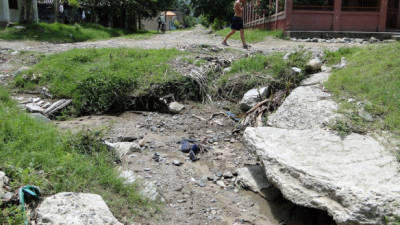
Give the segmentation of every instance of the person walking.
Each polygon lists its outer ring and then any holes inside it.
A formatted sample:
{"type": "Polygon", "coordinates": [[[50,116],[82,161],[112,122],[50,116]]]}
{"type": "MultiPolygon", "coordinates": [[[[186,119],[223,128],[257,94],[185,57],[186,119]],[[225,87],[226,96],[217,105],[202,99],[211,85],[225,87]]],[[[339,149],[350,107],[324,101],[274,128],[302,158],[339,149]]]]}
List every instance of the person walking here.
{"type": "Polygon", "coordinates": [[[233,18],[232,19],[232,23],[231,27],[232,31],[226,36],[222,43],[223,45],[228,46],[228,44],[227,42],[230,37],[238,31],[240,31],[241,41],[242,39],[243,48],[248,49],[249,47],[246,42],[244,33],[243,18],[242,20],[243,12],[243,4],[245,4],[246,0],[237,0],[234,5],[234,12],[235,14],[233,18]]]}

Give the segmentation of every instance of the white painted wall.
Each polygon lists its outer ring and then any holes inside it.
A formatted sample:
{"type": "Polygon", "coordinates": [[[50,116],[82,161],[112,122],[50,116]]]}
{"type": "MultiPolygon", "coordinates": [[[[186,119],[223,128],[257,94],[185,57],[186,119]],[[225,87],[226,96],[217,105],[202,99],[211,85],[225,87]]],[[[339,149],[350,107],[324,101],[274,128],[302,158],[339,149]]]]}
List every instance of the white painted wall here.
{"type": "Polygon", "coordinates": [[[0,22],[4,22],[8,23],[10,21],[10,17],[9,10],[8,0],[0,0],[0,22]]]}

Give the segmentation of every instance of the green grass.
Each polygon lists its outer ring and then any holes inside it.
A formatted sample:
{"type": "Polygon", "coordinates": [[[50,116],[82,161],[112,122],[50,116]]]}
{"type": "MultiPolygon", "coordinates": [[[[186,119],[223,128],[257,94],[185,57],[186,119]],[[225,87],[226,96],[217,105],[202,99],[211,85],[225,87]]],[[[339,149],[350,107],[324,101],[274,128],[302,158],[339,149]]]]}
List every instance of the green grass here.
{"type": "Polygon", "coordinates": [[[0,39],[9,40],[28,40],[45,41],[55,43],[63,43],[78,42],[94,40],[108,39],[114,37],[126,36],[128,38],[146,38],[154,34],[151,32],[144,32],[146,31],[135,33],[129,32],[121,29],[107,28],[97,24],[80,24],[71,25],[55,23],[40,23],[36,24],[22,25],[27,29],[17,29],[14,27],[7,28],[0,31],[0,39]]]}
{"type": "Polygon", "coordinates": [[[236,100],[242,97],[245,92],[255,87],[259,87],[271,84],[277,88],[284,88],[289,89],[297,85],[306,76],[305,71],[306,63],[310,58],[310,54],[304,51],[300,51],[291,55],[288,60],[283,60],[283,54],[279,53],[271,55],[257,55],[247,58],[243,58],[232,63],[231,71],[221,76],[217,81],[217,83],[220,89],[219,93],[231,99],[236,100]],[[291,71],[291,67],[297,67],[302,69],[302,73],[296,75],[291,71]]]}
{"type": "MultiPolygon", "coordinates": [[[[254,29],[252,30],[245,30],[245,38],[248,43],[254,43],[264,41],[268,36],[278,38],[283,38],[283,33],[281,30],[277,30],[271,31],[254,29]]],[[[225,29],[217,31],[216,34],[222,37],[225,37],[232,30],[229,28],[225,28],[225,29]]],[[[235,40],[241,40],[240,37],[240,32],[236,32],[231,38],[235,40]]]]}
{"type": "MultiPolygon", "coordinates": [[[[134,185],[125,185],[114,167],[114,156],[100,141],[100,133],[83,133],[75,135],[60,132],[53,125],[36,121],[27,114],[20,111],[15,102],[10,99],[6,90],[0,87],[0,170],[5,172],[11,179],[10,187],[14,190],[27,184],[39,186],[44,196],[62,192],[78,192],[93,193],[101,195],[110,207],[113,213],[120,219],[124,217],[131,219],[146,210],[150,210],[151,205],[139,196],[134,185]]],[[[17,220],[18,209],[9,204],[4,210],[3,206],[0,215],[0,224],[11,224],[7,222],[17,220]]]]}
{"type": "Polygon", "coordinates": [[[16,86],[23,89],[35,89],[42,86],[47,87],[54,96],[60,98],[72,98],[78,114],[105,112],[113,108],[125,108],[124,104],[128,103],[129,96],[138,96],[151,95],[155,88],[164,89],[154,95],[161,94],[157,97],[172,93],[176,94],[177,99],[180,95],[191,99],[191,95],[186,91],[192,89],[189,79],[176,72],[169,64],[170,61],[182,53],[175,49],[152,50],[132,49],[76,49],[65,52],[45,57],[26,74],[18,76],[15,81],[16,86]],[[171,88],[161,88],[171,83],[176,84],[171,88]]]}
{"type": "MultiPolygon", "coordinates": [[[[382,46],[372,46],[361,49],[356,49],[350,50],[351,54],[345,54],[348,61],[348,66],[340,70],[334,71],[326,85],[327,88],[338,97],[353,98],[364,103],[365,109],[376,118],[382,118],[382,120],[378,119],[369,125],[376,128],[390,130],[400,135],[400,75],[400,42],[388,45],[382,46]]],[[[351,109],[358,110],[354,103],[345,102],[341,105],[346,109],[351,109]]],[[[353,115],[354,119],[361,120],[358,116],[353,115]]]]}

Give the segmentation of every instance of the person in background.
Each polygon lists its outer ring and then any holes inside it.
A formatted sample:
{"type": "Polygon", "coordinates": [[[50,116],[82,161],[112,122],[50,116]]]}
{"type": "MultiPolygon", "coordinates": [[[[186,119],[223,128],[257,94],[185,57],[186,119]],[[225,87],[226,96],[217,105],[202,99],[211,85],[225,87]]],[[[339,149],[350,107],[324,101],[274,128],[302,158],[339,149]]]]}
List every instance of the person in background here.
{"type": "Polygon", "coordinates": [[[249,47],[246,42],[244,33],[243,18],[242,20],[243,12],[243,4],[245,4],[246,0],[237,0],[234,5],[234,12],[235,14],[233,18],[232,19],[232,23],[231,28],[232,30],[226,37],[223,41],[222,44],[226,46],[228,46],[227,40],[237,31],[240,31],[241,41],[242,39],[243,48],[248,49],[249,47]]]}
{"type": "Polygon", "coordinates": [[[158,17],[158,27],[157,31],[159,32],[161,30],[163,31],[165,28],[162,27],[165,26],[166,20],[165,21],[165,16],[163,14],[159,14],[161,15],[158,17]]]}

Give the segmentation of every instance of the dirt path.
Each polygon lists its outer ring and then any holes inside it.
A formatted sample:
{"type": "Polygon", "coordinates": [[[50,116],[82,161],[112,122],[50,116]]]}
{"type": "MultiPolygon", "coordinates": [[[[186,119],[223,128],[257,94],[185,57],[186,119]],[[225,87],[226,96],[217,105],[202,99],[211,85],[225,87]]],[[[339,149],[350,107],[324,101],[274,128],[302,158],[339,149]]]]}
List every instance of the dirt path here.
{"type": "MultiPolygon", "coordinates": [[[[140,48],[149,49],[172,48],[181,48],[185,46],[192,45],[206,44],[211,45],[217,45],[221,46],[222,37],[211,34],[201,26],[198,26],[190,30],[169,32],[163,35],[156,35],[144,40],[121,38],[117,38],[99,41],[61,44],[53,44],[44,42],[28,41],[0,41],[0,49],[27,50],[45,53],[53,53],[76,48],[140,48]]],[[[344,46],[349,44],[327,43],[302,43],[279,39],[267,38],[265,41],[253,44],[250,51],[261,51],[265,52],[282,51],[289,51],[303,45],[306,49],[319,50],[327,48],[331,49],[344,46]]],[[[240,41],[230,40],[231,48],[246,52],[247,50],[242,49],[240,41]]]]}

